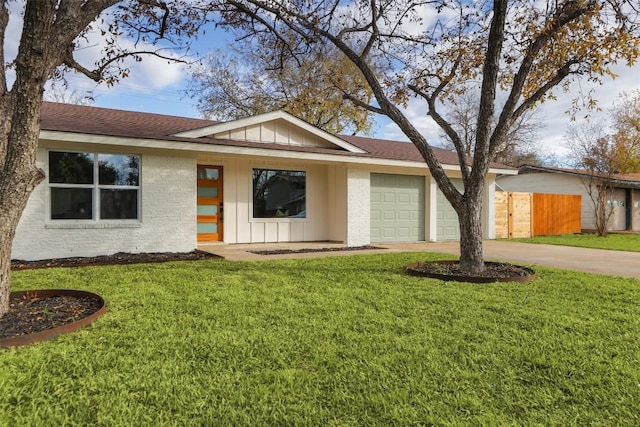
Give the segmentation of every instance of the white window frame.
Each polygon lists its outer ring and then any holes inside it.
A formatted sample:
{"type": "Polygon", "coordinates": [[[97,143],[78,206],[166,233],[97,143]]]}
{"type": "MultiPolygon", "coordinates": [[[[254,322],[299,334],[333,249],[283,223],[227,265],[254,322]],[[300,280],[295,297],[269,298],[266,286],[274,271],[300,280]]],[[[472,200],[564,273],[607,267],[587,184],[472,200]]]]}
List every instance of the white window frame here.
{"type": "Polygon", "coordinates": [[[283,223],[306,222],[310,222],[309,199],[309,182],[310,172],[305,168],[298,168],[290,166],[270,166],[251,166],[249,169],[249,197],[250,201],[249,206],[249,223],[283,223]],[[262,218],[253,216],[254,208],[253,185],[253,173],[255,169],[274,171],[299,172],[305,172],[305,193],[306,215],[305,217],[278,217],[262,218]]]}
{"type": "Polygon", "coordinates": [[[53,149],[48,149],[46,155],[48,172],[47,175],[48,191],[47,204],[47,222],[55,224],[69,224],[73,223],[84,224],[140,224],[142,219],[141,204],[142,157],[142,154],[132,153],[119,153],[83,150],[53,149]],[[56,152],[86,154],[91,155],[93,159],[93,184],[74,184],[52,183],[49,181],[50,173],[50,152],[56,152]],[[92,206],[93,218],[89,219],[74,219],[52,218],[51,208],[52,188],[92,189],[92,206]],[[103,185],[99,184],[99,162],[98,160],[100,155],[131,156],[137,156],[139,160],[138,181],[138,185],[134,186],[130,185],[103,185]],[[137,190],[137,218],[133,219],[100,219],[100,189],[111,190],[137,190]]]}

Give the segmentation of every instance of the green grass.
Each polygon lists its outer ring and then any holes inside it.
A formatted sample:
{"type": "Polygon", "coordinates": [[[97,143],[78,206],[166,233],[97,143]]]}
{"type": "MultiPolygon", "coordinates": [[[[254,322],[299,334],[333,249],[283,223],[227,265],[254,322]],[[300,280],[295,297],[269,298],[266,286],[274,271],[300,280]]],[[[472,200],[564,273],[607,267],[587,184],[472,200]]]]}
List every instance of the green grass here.
{"type": "Polygon", "coordinates": [[[510,241],[529,243],[547,244],[567,246],[584,247],[589,248],[614,250],[640,252],[640,235],[636,234],[610,234],[605,237],[599,237],[594,234],[569,234],[557,236],[539,236],[530,238],[510,239],[510,241]]]}
{"type": "Polygon", "coordinates": [[[216,261],[26,271],[13,273],[14,290],[44,288],[79,288],[97,292],[107,300],[108,312],[90,327],[45,343],[0,352],[0,426],[68,425],[141,426],[270,426],[557,425],[640,425],[640,281],[540,268],[535,283],[482,285],[444,282],[405,275],[402,269],[408,262],[436,258],[440,255],[413,253],[240,263],[216,261]]]}

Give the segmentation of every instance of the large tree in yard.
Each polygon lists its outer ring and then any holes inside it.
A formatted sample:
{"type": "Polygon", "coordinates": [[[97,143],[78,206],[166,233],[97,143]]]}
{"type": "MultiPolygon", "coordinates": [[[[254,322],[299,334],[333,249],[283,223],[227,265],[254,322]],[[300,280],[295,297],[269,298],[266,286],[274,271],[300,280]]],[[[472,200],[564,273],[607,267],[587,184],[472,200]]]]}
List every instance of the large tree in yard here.
{"type": "Polygon", "coordinates": [[[638,5],[636,0],[483,0],[470,2],[461,0],[316,0],[294,1],[266,0],[220,0],[216,5],[221,12],[225,24],[241,30],[246,36],[271,49],[275,67],[284,58],[295,58],[302,63],[315,45],[330,45],[341,51],[360,71],[373,93],[374,102],[367,102],[348,90],[343,94],[355,104],[391,119],[419,150],[439,187],[458,214],[460,229],[461,269],[476,273],[484,269],[481,218],[483,192],[491,158],[505,145],[509,128],[533,107],[554,96],[553,89],[567,89],[572,82],[582,78],[596,81],[611,73],[609,67],[621,60],[632,64],[638,56],[638,5]],[[462,173],[464,190],[459,192],[444,171],[426,140],[402,111],[407,108],[420,108],[437,123],[455,145],[462,173]],[[470,162],[465,155],[463,140],[444,113],[443,105],[452,102],[470,86],[480,91],[477,108],[478,116],[473,138],[473,158],[470,162]],[[506,101],[498,109],[495,100],[499,91],[506,101]]]}
{"type": "Polygon", "coordinates": [[[139,61],[144,54],[154,55],[170,60],[176,57],[155,46],[173,37],[177,39],[194,33],[201,22],[202,12],[196,8],[193,1],[119,0],[27,0],[23,2],[1,0],[0,5],[0,59],[3,65],[0,69],[0,311],[0,317],[9,309],[11,248],[17,225],[33,190],[45,177],[45,172],[36,167],[36,152],[40,128],[40,114],[44,88],[49,79],[59,77],[66,71],[72,70],[96,81],[105,81],[112,84],[128,72],[122,60],[133,55],[139,61]],[[84,46],[91,30],[101,34],[105,43],[100,57],[94,59],[95,63],[83,64],[76,60],[77,48],[84,46]],[[7,40],[15,41],[14,35],[7,33],[10,18],[14,19],[21,14],[23,21],[17,56],[8,66],[4,50],[7,40]],[[125,50],[116,42],[118,37],[135,36],[135,50],[125,50]]]}

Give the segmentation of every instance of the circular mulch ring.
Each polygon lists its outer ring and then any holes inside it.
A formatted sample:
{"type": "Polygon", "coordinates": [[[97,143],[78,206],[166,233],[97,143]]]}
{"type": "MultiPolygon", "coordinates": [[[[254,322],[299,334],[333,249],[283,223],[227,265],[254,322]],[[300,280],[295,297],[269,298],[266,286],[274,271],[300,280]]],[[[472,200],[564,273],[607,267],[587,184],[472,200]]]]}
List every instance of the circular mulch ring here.
{"type": "Polygon", "coordinates": [[[23,330],[19,333],[9,333],[0,340],[0,348],[28,345],[34,343],[49,340],[61,334],[73,332],[92,323],[106,312],[105,300],[99,295],[85,291],[59,289],[57,290],[35,290],[11,292],[10,297],[11,310],[19,311],[24,317],[15,316],[9,319],[10,312],[0,319],[0,323],[4,322],[17,324],[21,322],[27,323],[32,322],[34,326],[21,325],[23,330]],[[54,313],[59,316],[54,319],[46,319],[54,313]]]}
{"type": "Polygon", "coordinates": [[[445,281],[454,281],[476,283],[515,282],[525,283],[533,281],[537,278],[535,271],[529,268],[506,263],[492,262],[485,262],[486,269],[484,273],[479,275],[463,272],[459,268],[459,261],[455,260],[449,260],[445,261],[432,261],[411,263],[407,267],[407,273],[414,276],[433,278],[445,281]]]}

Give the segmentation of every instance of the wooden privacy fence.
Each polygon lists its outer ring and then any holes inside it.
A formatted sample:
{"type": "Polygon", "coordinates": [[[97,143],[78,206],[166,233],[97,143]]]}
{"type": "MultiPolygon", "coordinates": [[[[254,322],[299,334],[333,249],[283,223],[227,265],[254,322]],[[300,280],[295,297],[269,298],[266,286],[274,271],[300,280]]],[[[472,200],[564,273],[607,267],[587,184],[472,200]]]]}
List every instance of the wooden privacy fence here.
{"type": "Polygon", "coordinates": [[[495,198],[496,210],[496,238],[518,238],[545,235],[555,235],[577,233],[581,233],[581,195],[575,195],[511,192],[496,192],[495,198]]]}

